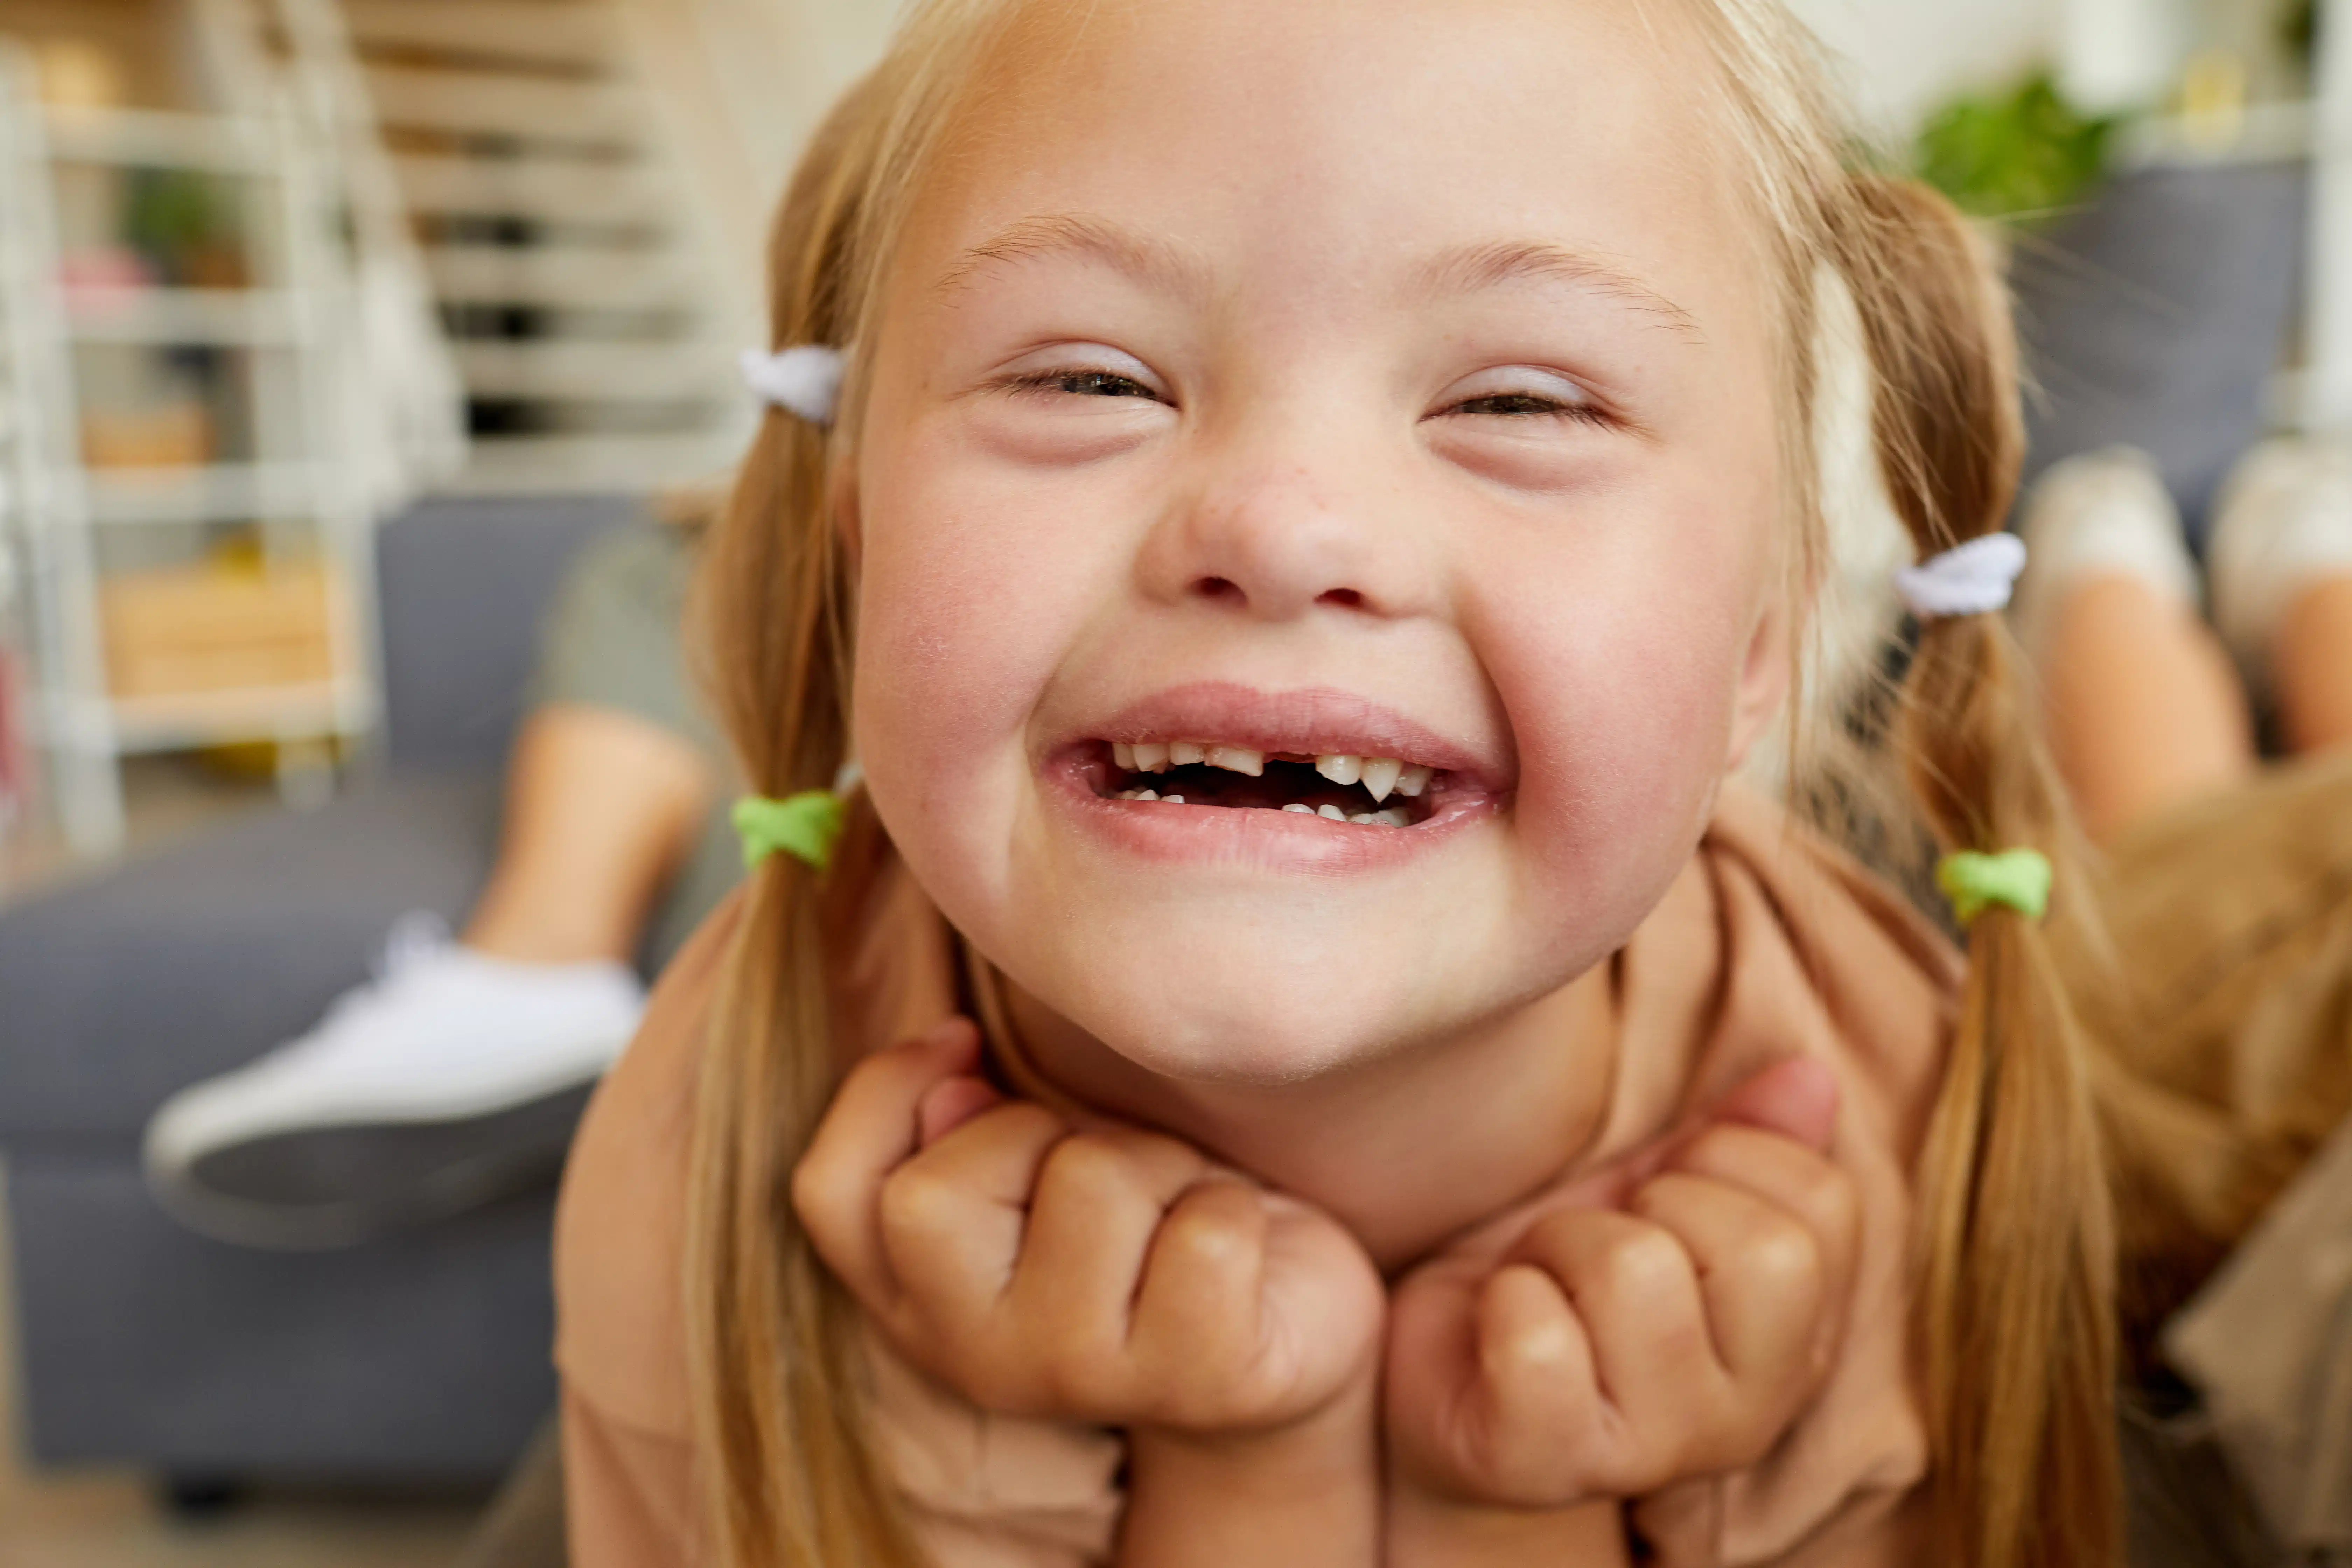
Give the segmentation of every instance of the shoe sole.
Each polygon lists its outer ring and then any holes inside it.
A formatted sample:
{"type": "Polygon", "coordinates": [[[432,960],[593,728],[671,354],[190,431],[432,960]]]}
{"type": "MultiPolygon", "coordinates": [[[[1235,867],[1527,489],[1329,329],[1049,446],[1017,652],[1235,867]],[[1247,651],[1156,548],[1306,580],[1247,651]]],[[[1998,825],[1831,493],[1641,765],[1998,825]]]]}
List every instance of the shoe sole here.
{"type": "Polygon", "coordinates": [[[359,1121],[265,1132],[205,1150],[174,1170],[150,1169],[150,1187],[160,1205],[187,1226],[215,1239],[269,1249],[312,1250],[351,1246],[397,1229],[426,1224],[556,1180],[595,1082],[593,1079],[523,1101],[469,1116],[439,1120],[359,1121]]]}

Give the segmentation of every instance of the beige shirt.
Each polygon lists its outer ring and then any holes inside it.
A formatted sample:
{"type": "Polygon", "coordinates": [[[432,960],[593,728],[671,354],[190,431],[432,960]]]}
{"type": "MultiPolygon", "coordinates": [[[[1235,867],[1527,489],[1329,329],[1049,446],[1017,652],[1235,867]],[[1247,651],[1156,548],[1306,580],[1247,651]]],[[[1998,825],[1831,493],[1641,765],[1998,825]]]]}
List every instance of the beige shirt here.
{"type": "MultiPolygon", "coordinates": [[[[1832,1156],[1853,1174],[1863,1197],[1864,1234],[1846,1339],[1824,1388],[1765,1461],[1720,1481],[1723,1563],[1899,1562],[1923,1492],[1927,1445],[1910,1340],[1909,1253],[1913,1170],[1938,1083],[1960,968],[1957,953],[1889,888],[1789,825],[1776,807],[1733,787],[1689,867],[1611,965],[1622,1050],[1603,1137],[1564,1181],[1654,1136],[1771,1062],[1803,1054],[1829,1063],[1844,1090],[1832,1156]]],[[[661,981],[639,1038],[597,1094],[574,1148],[557,1221],[557,1281],[571,1549],[576,1568],[642,1568],[700,1563],[680,1265],[694,1082],[703,1018],[732,916],[724,910],[690,942],[661,981]]],[[[910,1367],[869,1339],[876,1438],[940,1568],[1071,1568],[1109,1562],[1119,1510],[1120,1438],[1099,1429],[984,1414],[910,1367]]],[[[866,813],[858,813],[835,860],[828,928],[844,934],[835,963],[844,1053],[866,1052],[918,1031],[958,1008],[955,940],[866,813]]],[[[1453,1245],[1499,1253],[1515,1234],[1515,1209],[1453,1245]]]]}

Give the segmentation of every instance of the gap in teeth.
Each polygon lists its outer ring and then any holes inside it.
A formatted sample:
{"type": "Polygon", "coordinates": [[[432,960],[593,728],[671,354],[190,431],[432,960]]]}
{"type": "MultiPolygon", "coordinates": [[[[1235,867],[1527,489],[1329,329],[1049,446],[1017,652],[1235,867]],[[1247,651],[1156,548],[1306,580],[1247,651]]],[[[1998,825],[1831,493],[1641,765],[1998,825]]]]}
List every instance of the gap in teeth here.
{"type": "MultiPolygon", "coordinates": [[[[1112,742],[1114,765],[1126,772],[1161,773],[1171,767],[1202,764],[1250,776],[1262,776],[1269,754],[1248,747],[1188,741],[1164,742],[1112,742]]],[[[1423,794],[1433,773],[1431,768],[1396,759],[1334,753],[1314,755],[1312,764],[1320,776],[1343,786],[1361,784],[1378,805],[1392,794],[1413,799],[1423,794]]],[[[1277,760],[1294,760],[1290,753],[1273,753],[1277,760]]]]}
{"type": "MultiPolygon", "coordinates": [[[[1388,759],[1355,759],[1357,778],[1340,788],[1352,799],[1331,800],[1329,768],[1316,765],[1325,760],[1295,753],[1264,752],[1211,743],[1168,742],[1169,758],[1156,773],[1128,769],[1109,797],[1134,803],[1206,805],[1225,809],[1274,809],[1318,816],[1353,826],[1414,826],[1417,816],[1402,785],[1411,781],[1426,788],[1431,771],[1419,768],[1417,779],[1407,782],[1408,765],[1388,759]],[[1393,799],[1383,808],[1379,790],[1385,783],[1393,799]],[[1200,762],[1177,763],[1198,749],[1200,762]],[[1282,770],[1269,778],[1268,763],[1279,763],[1282,770]],[[1265,779],[1265,784],[1252,787],[1242,779],[1265,779]],[[1230,786],[1215,781],[1234,774],[1230,786]],[[1171,768],[1192,770],[1171,776],[1171,768]],[[1190,794],[1164,793],[1171,787],[1190,794]]],[[[1149,743],[1116,742],[1112,758],[1115,763],[1152,760],[1149,743]]]]}

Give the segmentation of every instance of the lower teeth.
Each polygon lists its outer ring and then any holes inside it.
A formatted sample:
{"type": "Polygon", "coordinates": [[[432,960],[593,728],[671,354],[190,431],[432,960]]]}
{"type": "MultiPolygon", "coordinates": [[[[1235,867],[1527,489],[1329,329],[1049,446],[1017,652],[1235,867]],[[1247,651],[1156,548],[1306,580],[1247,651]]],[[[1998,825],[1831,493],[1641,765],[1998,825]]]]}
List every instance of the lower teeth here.
{"type": "MultiPolygon", "coordinates": [[[[1412,826],[1412,820],[1408,812],[1401,808],[1350,814],[1334,804],[1317,807],[1300,802],[1291,802],[1278,808],[1283,812],[1318,816],[1326,819],[1359,825],[1402,827],[1412,826]]],[[[1139,788],[1120,791],[1113,797],[1120,800],[1182,805],[1187,802],[1182,795],[1161,795],[1149,789],[1139,788]]]]}

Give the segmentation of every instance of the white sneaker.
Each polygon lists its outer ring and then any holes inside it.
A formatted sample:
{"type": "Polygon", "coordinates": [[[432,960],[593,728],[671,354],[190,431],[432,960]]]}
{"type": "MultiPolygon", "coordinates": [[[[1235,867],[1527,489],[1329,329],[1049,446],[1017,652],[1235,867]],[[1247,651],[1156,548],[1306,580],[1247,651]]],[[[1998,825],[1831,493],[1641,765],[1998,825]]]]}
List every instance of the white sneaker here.
{"type": "Polygon", "coordinates": [[[2028,564],[2010,613],[2018,638],[2032,658],[2042,659],[2050,619],[2069,589],[2086,577],[2126,575],[2145,583],[2163,595],[2194,607],[2199,600],[2199,580],[2177,510],[2152,459],[2134,447],[2117,447],[2066,458],[2052,466],[2033,486],[2018,529],[2028,548],[2028,564]]]}
{"type": "Polygon", "coordinates": [[[2300,591],[2320,577],[2352,573],[2352,448],[2335,443],[2282,437],[2263,443],[2241,460],[2222,489],[2207,552],[2215,628],[2256,691],[2268,688],[2270,645],[2281,619],[2300,591]]]}
{"type": "Polygon", "coordinates": [[[316,1028],[241,1068],[180,1091],[161,1108],[147,1127],[142,1154],[151,1189],[167,1210],[200,1232],[248,1245],[297,1247],[346,1245],[388,1227],[467,1208],[553,1177],[589,1091],[633,1036],[645,1002],[635,973],[619,963],[539,965],[496,960],[455,943],[437,916],[410,914],[394,926],[374,979],[340,996],[316,1028]]]}

